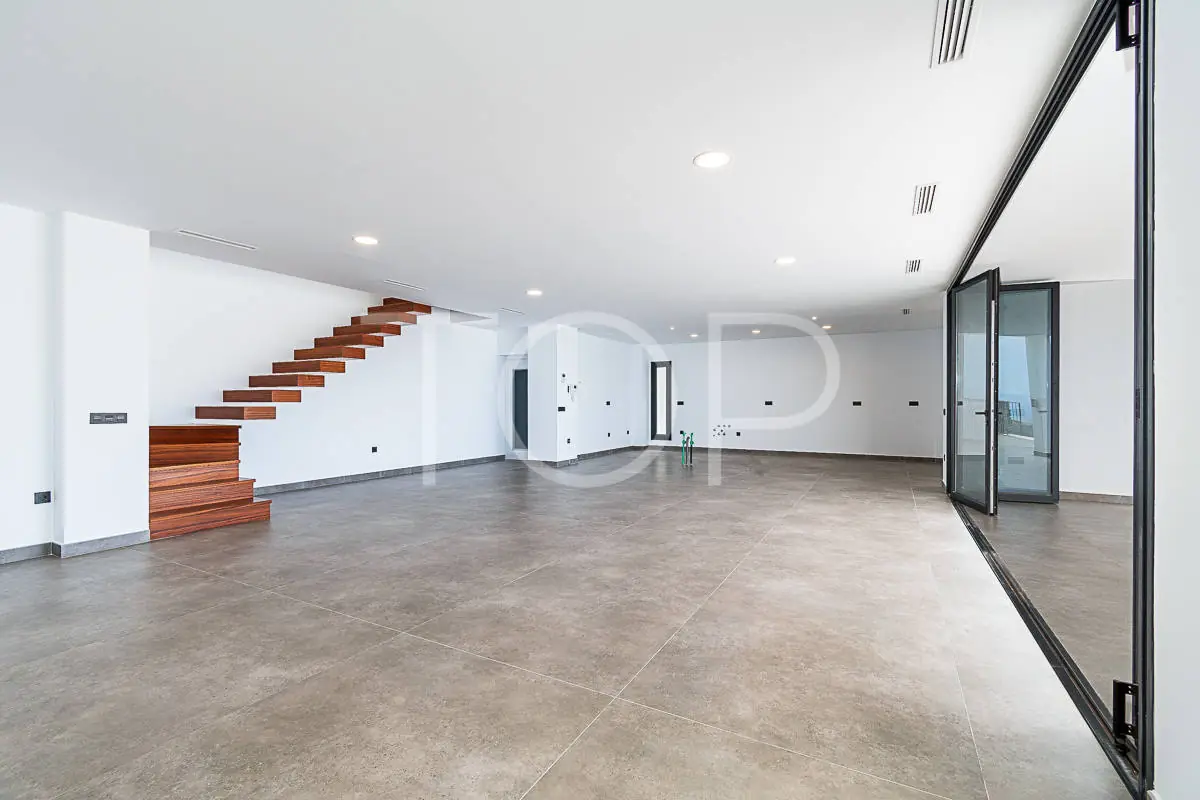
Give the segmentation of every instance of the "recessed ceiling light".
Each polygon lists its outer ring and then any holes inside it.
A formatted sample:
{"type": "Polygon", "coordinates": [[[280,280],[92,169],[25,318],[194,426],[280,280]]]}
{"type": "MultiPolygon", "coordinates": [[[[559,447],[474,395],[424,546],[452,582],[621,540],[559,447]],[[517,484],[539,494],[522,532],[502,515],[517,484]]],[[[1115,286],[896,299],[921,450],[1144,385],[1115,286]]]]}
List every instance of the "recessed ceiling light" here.
{"type": "Polygon", "coordinates": [[[539,297],[543,295],[542,290],[534,288],[526,290],[526,294],[531,297],[539,297]]]}
{"type": "Polygon", "coordinates": [[[673,331],[675,330],[675,326],[671,326],[670,325],[669,330],[673,331]]]}
{"type": "Polygon", "coordinates": [[[761,330],[757,329],[755,329],[751,331],[752,334],[757,335],[761,333],[761,330]]]}
{"type": "Polygon", "coordinates": [[[698,338],[699,334],[697,333],[692,333],[688,335],[692,338],[698,338]]]}
{"type": "Polygon", "coordinates": [[[832,325],[827,324],[822,326],[822,329],[826,330],[830,330],[832,327],[832,325]]]}
{"type": "Polygon", "coordinates": [[[818,317],[817,316],[813,316],[810,318],[814,321],[817,321],[818,319],[818,317]]]}
{"type": "Polygon", "coordinates": [[[705,169],[717,169],[726,166],[731,161],[730,157],[727,153],[716,151],[707,151],[696,155],[693,159],[693,164],[698,167],[705,169]]]}
{"type": "Polygon", "coordinates": [[[779,266],[787,266],[795,264],[797,260],[795,256],[783,256],[776,258],[774,263],[779,266]]]}
{"type": "Polygon", "coordinates": [[[368,235],[356,235],[353,240],[359,245],[373,246],[378,244],[378,238],[368,235]]]}

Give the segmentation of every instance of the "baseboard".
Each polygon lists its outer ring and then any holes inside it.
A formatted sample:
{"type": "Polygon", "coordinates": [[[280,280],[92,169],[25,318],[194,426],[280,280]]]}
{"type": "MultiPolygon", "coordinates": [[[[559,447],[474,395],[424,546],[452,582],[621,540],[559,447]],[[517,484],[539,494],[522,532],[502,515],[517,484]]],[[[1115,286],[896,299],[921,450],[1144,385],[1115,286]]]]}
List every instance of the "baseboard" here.
{"type": "Polygon", "coordinates": [[[554,468],[561,468],[573,465],[578,464],[582,457],[577,457],[558,461],[531,460],[527,463],[534,463],[554,468]]]}
{"type": "Polygon", "coordinates": [[[591,452],[583,454],[579,454],[575,460],[579,461],[591,459],[629,451],[638,451],[647,449],[646,446],[638,445],[630,445],[621,447],[614,448],[591,452]]]}
{"type": "Polygon", "coordinates": [[[1080,492],[1072,492],[1060,491],[1059,496],[1059,500],[1068,500],[1123,505],[1133,505],[1133,497],[1124,495],[1080,492]]]}
{"type": "Polygon", "coordinates": [[[0,565],[8,564],[17,562],[45,557],[52,554],[52,548],[50,543],[43,543],[27,546],[0,550],[0,565]]]}
{"type": "Polygon", "coordinates": [[[505,460],[505,454],[488,456],[387,470],[318,479],[298,482],[255,487],[255,497],[293,491],[411,475],[430,470],[437,471],[505,460]]]}
{"type": "Polygon", "coordinates": [[[145,530],[85,541],[65,544],[51,543],[51,554],[60,558],[68,558],[150,542],[150,530],[145,530]]]}
{"type": "MultiPolygon", "coordinates": [[[[928,457],[828,452],[756,449],[723,447],[717,448],[696,446],[694,450],[698,452],[719,451],[727,453],[819,457],[880,460],[887,461],[929,463],[942,463],[943,459],[939,457],[928,457]]],[[[649,447],[670,450],[680,450],[681,446],[676,444],[657,445],[653,444],[649,447]]]]}

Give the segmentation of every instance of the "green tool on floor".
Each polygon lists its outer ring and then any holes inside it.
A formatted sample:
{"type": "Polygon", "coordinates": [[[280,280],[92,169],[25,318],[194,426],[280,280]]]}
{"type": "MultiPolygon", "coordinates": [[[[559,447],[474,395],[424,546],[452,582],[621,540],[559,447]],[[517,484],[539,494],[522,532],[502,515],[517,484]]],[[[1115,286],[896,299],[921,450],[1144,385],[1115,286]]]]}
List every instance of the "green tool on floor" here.
{"type": "Polygon", "coordinates": [[[685,434],[682,439],[681,458],[681,466],[685,467],[689,467],[693,465],[694,436],[694,432],[689,434],[685,434]]]}

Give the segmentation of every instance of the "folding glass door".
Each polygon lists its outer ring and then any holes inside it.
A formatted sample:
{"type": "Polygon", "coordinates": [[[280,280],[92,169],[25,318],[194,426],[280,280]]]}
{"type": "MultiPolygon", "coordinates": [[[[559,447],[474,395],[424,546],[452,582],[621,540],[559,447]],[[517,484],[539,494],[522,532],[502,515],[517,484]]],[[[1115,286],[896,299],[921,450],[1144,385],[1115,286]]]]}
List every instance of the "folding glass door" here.
{"type": "Polygon", "coordinates": [[[953,289],[949,301],[950,328],[952,332],[951,353],[954,370],[952,401],[949,406],[950,422],[950,469],[948,477],[951,495],[956,499],[987,514],[995,514],[997,498],[996,410],[997,406],[997,312],[999,288],[998,270],[992,270],[953,289]]]}

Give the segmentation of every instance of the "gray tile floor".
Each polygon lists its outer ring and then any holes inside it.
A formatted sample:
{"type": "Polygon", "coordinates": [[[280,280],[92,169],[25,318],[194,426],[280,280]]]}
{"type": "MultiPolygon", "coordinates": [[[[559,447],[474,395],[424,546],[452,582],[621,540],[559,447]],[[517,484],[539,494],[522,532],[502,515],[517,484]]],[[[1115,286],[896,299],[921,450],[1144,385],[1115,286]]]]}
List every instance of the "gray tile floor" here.
{"type": "MultiPolygon", "coordinates": [[[[939,488],[937,466],[823,457],[725,454],[721,486],[709,486],[704,454],[689,473],[666,453],[643,472],[606,489],[568,489],[510,461],[441,472],[432,487],[413,476],[278,495],[272,520],[63,561],[45,560],[0,567],[0,798],[797,798],[1005,800],[1116,800],[1127,795],[939,488]]],[[[627,468],[631,453],[583,462],[564,471],[578,477],[627,468]]]]}
{"type": "Polygon", "coordinates": [[[1133,509],[1130,505],[1064,500],[1057,505],[1002,502],[996,517],[970,512],[998,554],[1105,703],[1111,705],[1113,679],[1132,680],[1133,598],[1133,509]]]}

